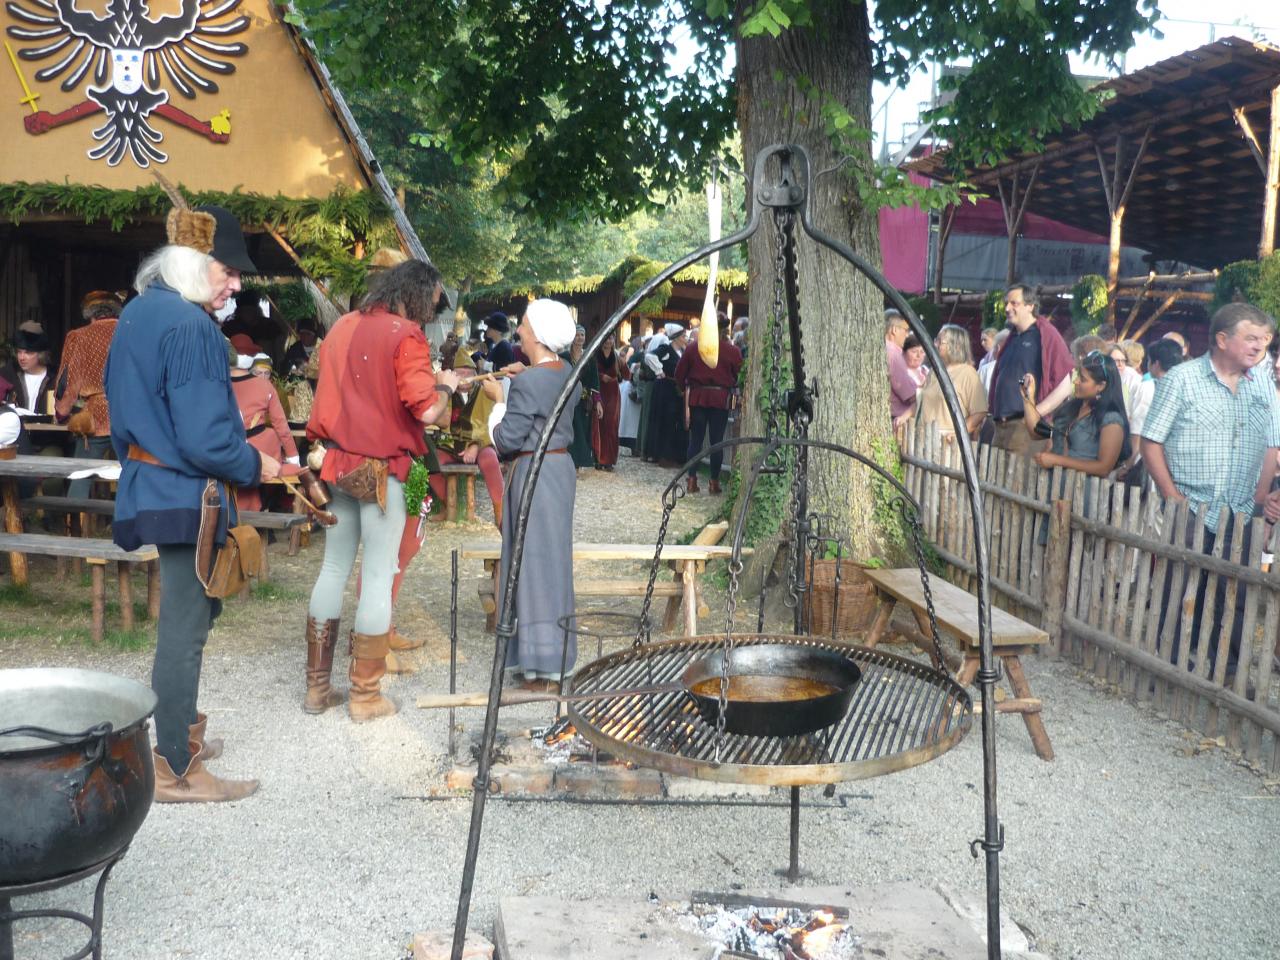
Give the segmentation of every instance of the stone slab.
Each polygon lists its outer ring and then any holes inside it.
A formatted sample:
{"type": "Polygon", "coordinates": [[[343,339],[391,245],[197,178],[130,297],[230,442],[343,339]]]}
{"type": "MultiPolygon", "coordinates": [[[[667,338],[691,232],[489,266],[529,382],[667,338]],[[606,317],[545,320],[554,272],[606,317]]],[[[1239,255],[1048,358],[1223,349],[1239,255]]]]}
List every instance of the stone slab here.
{"type": "MultiPolygon", "coordinates": [[[[546,897],[511,897],[500,900],[494,940],[499,960],[648,960],[657,956],[674,960],[709,960],[716,953],[712,942],[675,928],[661,916],[662,905],[629,899],[572,901],[546,897]]],[[[796,888],[759,894],[764,898],[776,897],[848,908],[850,925],[860,938],[861,956],[887,960],[986,960],[986,948],[967,920],[960,917],[937,891],[906,884],[886,884],[868,888],[838,887],[796,888]]]]}

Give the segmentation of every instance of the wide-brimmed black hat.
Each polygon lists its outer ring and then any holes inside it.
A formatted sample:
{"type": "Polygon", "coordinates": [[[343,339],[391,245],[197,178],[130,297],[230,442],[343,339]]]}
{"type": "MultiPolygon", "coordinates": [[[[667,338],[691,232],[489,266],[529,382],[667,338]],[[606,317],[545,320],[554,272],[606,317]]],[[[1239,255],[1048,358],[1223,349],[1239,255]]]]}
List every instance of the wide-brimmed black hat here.
{"type": "Polygon", "coordinates": [[[241,226],[234,214],[224,208],[214,205],[206,205],[195,208],[198,212],[205,213],[213,217],[216,223],[211,249],[207,252],[214,258],[226,266],[239,270],[243,273],[256,274],[258,269],[249,256],[241,226]]]}
{"type": "Polygon", "coordinates": [[[43,328],[39,323],[27,322],[20,325],[14,336],[13,344],[15,349],[33,352],[41,352],[50,350],[50,342],[43,328]]]}
{"type": "Polygon", "coordinates": [[[496,311],[487,317],[484,321],[486,328],[495,330],[504,334],[510,332],[510,323],[506,314],[500,311],[496,311]]]}

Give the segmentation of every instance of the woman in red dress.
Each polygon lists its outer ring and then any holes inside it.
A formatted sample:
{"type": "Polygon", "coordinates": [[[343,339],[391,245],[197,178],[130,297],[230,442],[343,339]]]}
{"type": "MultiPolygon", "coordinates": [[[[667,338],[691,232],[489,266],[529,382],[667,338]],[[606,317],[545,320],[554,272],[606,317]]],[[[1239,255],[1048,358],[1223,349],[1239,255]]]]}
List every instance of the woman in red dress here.
{"type": "Polygon", "coordinates": [[[621,397],[619,383],[625,376],[626,367],[619,360],[613,339],[609,338],[603,343],[596,359],[600,385],[600,402],[603,414],[593,419],[592,444],[596,458],[596,469],[613,472],[618,457],[619,441],[618,433],[621,397]]]}

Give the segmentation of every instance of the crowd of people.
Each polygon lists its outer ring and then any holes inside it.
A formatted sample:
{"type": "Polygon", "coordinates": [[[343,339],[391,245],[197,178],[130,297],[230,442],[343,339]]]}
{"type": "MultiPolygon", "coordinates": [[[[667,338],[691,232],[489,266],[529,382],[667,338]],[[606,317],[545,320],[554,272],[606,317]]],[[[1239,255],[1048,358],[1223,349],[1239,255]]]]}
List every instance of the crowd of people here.
{"type": "MultiPolygon", "coordinates": [[[[367,295],[321,339],[318,323],[304,322],[277,359],[261,345],[261,314],[227,308],[254,267],[233,214],[213,206],[171,216],[169,243],[142,262],[130,301],[108,291],[93,291],[81,303],[85,324],[69,334],[56,367],[44,329],[27,323],[17,333],[13,365],[0,371],[0,444],[27,444],[20,415],[52,417],[69,424],[76,454],[122,461],[111,535],[125,549],[155,544],[163,583],[155,662],[158,801],[219,801],[247,796],[257,782],[223,780],[204,767],[222,748],[206,736],[197,698],[202,650],[221,603],[205,575],[210,555],[229,541],[241,510],[263,507],[260,484],[313,471],[327,485],[329,529],[304,628],[304,710],[315,715],[345,702],[352,721],[372,720],[397,711],[380,686],[398,651],[419,646],[395,630],[394,605],[406,572],[422,545],[433,500],[443,499],[443,466],[475,464],[487,486],[503,543],[497,601],[502,605],[517,523],[509,505],[523,495],[536,446],[585,347],[587,333],[563,302],[532,300],[517,320],[492,313],[466,344],[451,333],[435,358],[423,330],[447,301],[436,268],[392,251],[378,252],[367,295]],[[358,601],[347,634],[349,684],[343,694],[330,682],[341,628],[344,589],[359,553],[358,601]],[[302,445],[294,434],[274,377],[285,375],[314,387],[302,445]]],[[[1205,516],[1205,549],[1232,533],[1235,515],[1280,520],[1276,459],[1280,446],[1280,363],[1272,318],[1249,304],[1229,303],[1210,318],[1208,352],[1194,359],[1175,332],[1145,345],[1119,340],[1110,328],[1068,343],[1036,307],[1036,290],[1016,283],[1005,292],[1006,329],[981,331],[982,360],[975,364],[969,331],[949,323],[933,341],[960,405],[960,422],[952,422],[940,377],[899,313],[885,313],[889,402],[895,428],[934,423],[951,443],[956,431],[1057,468],[1140,484],[1205,516]]],[[[579,386],[557,419],[529,512],[525,549],[539,560],[522,568],[508,668],[512,683],[540,691],[557,689],[564,665],[562,620],[573,615],[572,520],[579,469],[613,470],[621,445],[666,468],[689,464],[685,490],[699,493],[698,456],[710,448],[709,493],[719,493],[723,441],[738,398],[748,321],[722,315],[693,334],[677,322],[621,345],[606,341],[582,371],[579,386]]]]}
{"type": "MultiPolygon", "coordinates": [[[[1171,504],[1184,503],[1205,521],[1203,551],[1211,552],[1218,539],[1232,537],[1235,517],[1265,518],[1268,529],[1280,519],[1280,347],[1274,319],[1255,306],[1237,302],[1221,306],[1210,318],[1208,351],[1191,358],[1185,337],[1172,331],[1146,345],[1117,338],[1115,329],[1105,326],[1068,344],[1054,325],[1037,311],[1035,288],[1021,283],[1009,286],[1005,294],[1006,329],[982,331],[980,341],[987,353],[975,369],[967,330],[945,325],[934,340],[960,403],[966,431],[972,439],[1032,458],[1038,465],[1123,481],[1171,504]]],[[[944,438],[954,438],[954,427],[935,376],[925,374],[924,386],[915,390],[907,324],[896,311],[887,311],[885,329],[890,401],[895,427],[908,430],[917,423],[936,424],[944,438]]],[[[1236,616],[1227,671],[1235,671],[1243,618],[1236,616]]],[[[1195,636],[1204,592],[1202,583],[1196,605],[1195,636]]],[[[1216,664],[1216,648],[1209,651],[1211,665],[1216,664]]]]}

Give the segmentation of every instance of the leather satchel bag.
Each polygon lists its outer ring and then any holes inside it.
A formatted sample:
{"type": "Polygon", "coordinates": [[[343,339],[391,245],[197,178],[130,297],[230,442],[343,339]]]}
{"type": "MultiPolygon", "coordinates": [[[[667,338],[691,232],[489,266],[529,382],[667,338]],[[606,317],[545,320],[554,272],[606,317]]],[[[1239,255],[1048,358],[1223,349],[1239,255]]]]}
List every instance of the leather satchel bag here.
{"type": "Polygon", "coordinates": [[[214,542],[220,510],[220,498],[217,481],[209,479],[202,495],[200,524],[196,545],[196,575],[210,598],[224,599],[243,591],[251,577],[260,575],[262,567],[262,544],[259,534],[252,526],[241,524],[228,528],[226,540],[220,548],[214,542]]]}
{"type": "Polygon", "coordinates": [[[335,478],[334,485],[341,491],[359,502],[368,503],[376,502],[385,514],[389,466],[386,460],[365,457],[360,464],[352,470],[335,478]]]}
{"type": "Polygon", "coordinates": [[[94,427],[92,415],[88,409],[84,408],[72,414],[67,421],[67,429],[69,433],[87,437],[93,435],[94,427]]]}

